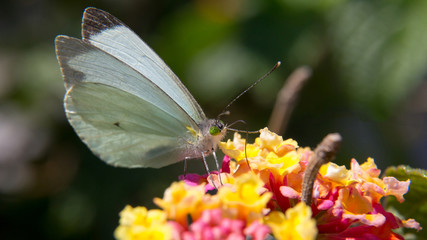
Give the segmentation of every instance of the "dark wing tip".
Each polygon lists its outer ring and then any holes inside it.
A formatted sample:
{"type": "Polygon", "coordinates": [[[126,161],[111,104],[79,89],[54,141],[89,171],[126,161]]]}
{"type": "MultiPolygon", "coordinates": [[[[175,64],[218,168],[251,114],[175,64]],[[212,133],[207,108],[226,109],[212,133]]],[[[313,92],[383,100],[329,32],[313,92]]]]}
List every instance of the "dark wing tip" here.
{"type": "Polygon", "coordinates": [[[118,25],[125,25],[121,21],[109,13],[105,11],[93,7],[89,7],[85,9],[82,20],[82,36],[83,40],[91,39],[91,36],[96,35],[107,29],[112,28],[118,25]]]}
{"type": "Polygon", "coordinates": [[[68,61],[78,55],[90,50],[90,47],[91,46],[79,39],[74,38],[62,35],[60,35],[55,38],[55,47],[56,51],[57,59],[59,63],[65,84],[67,89],[79,82],[84,78],[84,74],[71,68],[68,64],[68,61]]]}

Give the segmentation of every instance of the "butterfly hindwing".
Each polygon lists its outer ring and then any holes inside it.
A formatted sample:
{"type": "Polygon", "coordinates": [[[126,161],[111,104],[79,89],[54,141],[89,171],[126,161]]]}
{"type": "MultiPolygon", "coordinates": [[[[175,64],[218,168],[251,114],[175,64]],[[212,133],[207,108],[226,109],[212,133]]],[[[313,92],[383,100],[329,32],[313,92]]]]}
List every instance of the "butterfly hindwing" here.
{"type": "Polygon", "coordinates": [[[170,118],[164,112],[160,111],[152,105],[132,95],[118,89],[102,84],[86,83],[73,86],[68,92],[65,99],[65,105],[68,119],[80,137],[92,150],[95,154],[108,163],[116,166],[129,167],[161,167],[179,161],[179,156],[183,149],[184,143],[178,134],[186,134],[174,131],[173,127],[181,127],[172,123],[170,118]]]}

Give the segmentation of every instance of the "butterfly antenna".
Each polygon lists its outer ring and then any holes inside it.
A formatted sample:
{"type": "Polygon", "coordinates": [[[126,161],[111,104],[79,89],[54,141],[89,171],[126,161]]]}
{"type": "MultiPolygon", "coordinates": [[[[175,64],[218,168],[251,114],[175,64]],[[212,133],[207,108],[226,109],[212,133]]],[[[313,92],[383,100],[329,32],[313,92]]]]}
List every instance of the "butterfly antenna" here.
{"type": "Polygon", "coordinates": [[[245,148],[245,156],[246,162],[250,171],[252,172],[251,165],[250,167],[249,161],[247,157],[247,144],[248,134],[249,134],[247,129],[247,125],[246,127],[246,131],[245,146],[244,144],[245,148]]]}
{"type": "Polygon", "coordinates": [[[242,130],[238,129],[230,128],[231,126],[236,124],[237,123],[242,123],[246,125],[248,124],[243,120],[238,120],[226,126],[227,130],[234,131],[232,132],[247,133],[256,134],[260,132],[258,131],[247,131],[247,128],[246,130],[242,130]]]}
{"type": "Polygon", "coordinates": [[[282,62],[278,61],[271,70],[266,73],[266,74],[256,81],[249,87],[246,90],[241,93],[236,97],[227,105],[219,116],[223,115],[227,115],[226,111],[227,112],[229,113],[227,110],[232,104],[244,94],[256,85],[261,81],[267,77],[282,64],[280,63],[282,62]]]}
{"type": "Polygon", "coordinates": [[[221,112],[217,117],[216,119],[220,119],[221,116],[226,115],[230,115],[230,111],[226,110],[226,111],[221,112]]]}

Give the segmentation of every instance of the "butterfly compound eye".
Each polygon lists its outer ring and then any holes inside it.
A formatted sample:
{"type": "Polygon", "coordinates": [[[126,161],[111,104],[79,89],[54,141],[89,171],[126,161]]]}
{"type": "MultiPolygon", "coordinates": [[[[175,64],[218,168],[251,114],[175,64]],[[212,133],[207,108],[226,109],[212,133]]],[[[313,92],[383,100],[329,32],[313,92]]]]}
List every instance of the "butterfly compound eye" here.
{"type": "Polygon", "coordinates": [[[214,136],[220,133],[221,130],[216,126],[211,126],[209,130],[210,134],[214,136]]]}
{"type": "Polygon", "coordinates": [[[224,122],[220,120],[216,120],[214,124],[211,126],[209,130],[210,134],[214,136],[220,133],[224,128],[224,122]]]}

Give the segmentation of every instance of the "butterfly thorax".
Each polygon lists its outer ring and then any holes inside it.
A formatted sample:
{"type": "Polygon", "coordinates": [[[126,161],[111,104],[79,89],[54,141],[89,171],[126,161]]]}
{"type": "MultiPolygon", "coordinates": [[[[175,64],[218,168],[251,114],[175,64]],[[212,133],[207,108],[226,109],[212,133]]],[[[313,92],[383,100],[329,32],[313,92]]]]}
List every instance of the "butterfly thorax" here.
{"type": "Polygon", "coordinates": [[[225,124],[221,120],[213,119],[207,119],[199,124],[199,131],[195,132],[195,141],[188,144],[188,147],[185,156],[188,158],[202,158],[202,153],[205,157],[209,155],[214,151],[215,151],[217,147],[219,142],[223,139],[225,135],[227,130],[225,124]]]}

